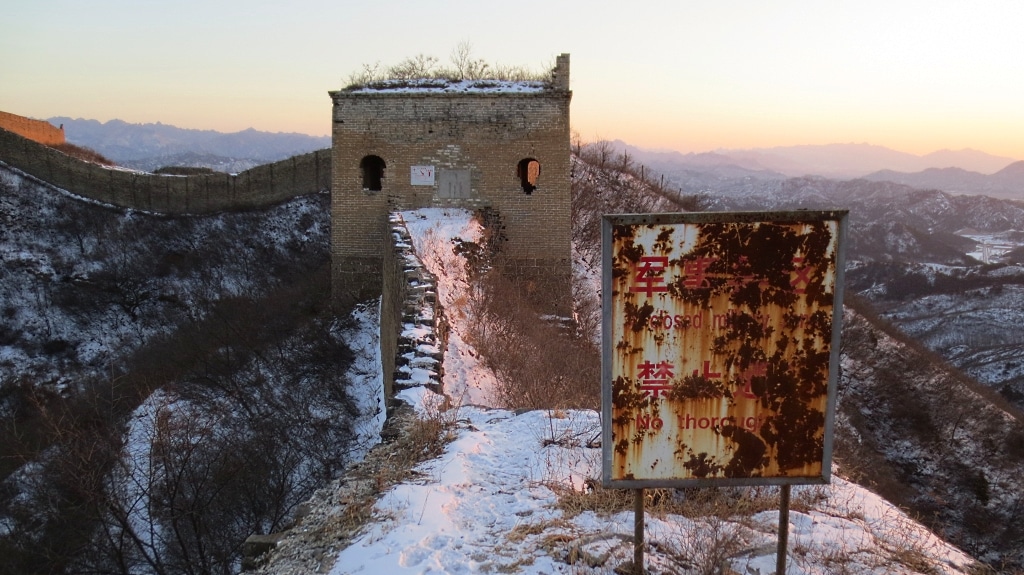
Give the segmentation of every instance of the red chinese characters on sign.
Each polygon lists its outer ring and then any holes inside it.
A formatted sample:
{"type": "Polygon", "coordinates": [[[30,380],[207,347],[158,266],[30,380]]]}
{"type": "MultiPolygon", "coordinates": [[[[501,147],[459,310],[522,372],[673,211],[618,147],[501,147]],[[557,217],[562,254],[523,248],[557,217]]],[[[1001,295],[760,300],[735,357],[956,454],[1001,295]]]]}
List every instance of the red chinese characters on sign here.
{"type": "MultiPolygon", "coordinates": [[[[687,289],[710,289],[712,285],[710,280],[716,278],[722,279],[730,292],[734,293],[753,284],[762,289],[768,286],[768,282],[748,272],[749,265],[748,256],[739,256],[736,262],[730,266],[731,274],[713,274],[708,272],[710,265],[720,258],[702,256],[683,262],[683,277],[682,286],[687,289]]],[[[650,295],[653,291],[666,292],[663,274],[668,259],[663,257],[643,257],[636,278],[637,283],[644,283],[644,287],[633,287],[631,291],[650,295]]],[[[804,294],[811,281],[811,275],[814,268],[806,263],[806,257],[796,255],[792,260],[789,284],[795,294],[804,294]]]]}
{"type": "Polygon", "coordinates": [[[721,378],[722,374],[719,372],[711,372],[711,362],[706,359],[703,363],[703,370],[702,374],[698,369],[693,370],[692,374],[694,377],[701,376],[707,379],[714,378],[721,378]]]}
{"type": "Polygon", "coordinates": [[[749,399],[753,399],[759,397],[753,392],[752,385],[752,381],[754,377],[762,377],[767,375],[767,362],[754,362],[740,373],[740,379],[744,384],[744,388],[738,392],[738,395],[749,399]]]}
{"type": "Polygon", "coordinates": [[[683,283],[684,287],[691,289],[702,289],[711,287],[707,274],[707,269],[718,257],[702,257],[684,262],[683,267],[684,278],[683,283]]]}
{"type": "Polygon", "coordinates": [[[728,280],[726,285],[733,294],[742,289],[746,288],[752,284],[756,284],[762,290],[768,283],[749,272],[750,268],[749,258],[744,255],[740,255],[736,262],[731,265],[732,275],[728,280]]]}
{"type": "Polygon", "coordinates": [[[629,290],[633,293],[645,293],[649,298],[656,292],[666,292],[668,288],[665,284],[664,272],[668,264],[668,257],[662,256],[646,256],[641,258],[635,277],[635,285],[629,290]]]}
{"type": "Polygon", "coordinates": [[[804,294],[810,282],[810,273],[814,269],[810,266],[805,265],[805,258],[801,256],[796,256],[792,258],[793,268],[790,284],[793,288],[794,293],[800,294],[804,294]]]}
{"type": "Polygon", "coordinates": [[[660,399],[662,393],[671,390],[671,379],[674,375],[674,366],[671,362],[665,361],[654,363],[648,360],[636,366],[639,371],[638,377],[641,383],[640,388],[644,395],[652,397],[654,399],[660,399]]]}

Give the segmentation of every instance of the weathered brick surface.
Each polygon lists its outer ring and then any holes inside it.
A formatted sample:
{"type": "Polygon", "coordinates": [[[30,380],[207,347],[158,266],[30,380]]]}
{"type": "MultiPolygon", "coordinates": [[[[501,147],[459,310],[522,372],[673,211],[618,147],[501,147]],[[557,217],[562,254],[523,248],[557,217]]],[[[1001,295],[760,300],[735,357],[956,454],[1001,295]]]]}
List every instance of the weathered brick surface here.
{"type": "MultiPolygon", "coordinates": [[[[359,90],[330,92],[333,101],[332,194],[332,252],[335,260],[334,283],[336,293],[354,290],[349,263],[352,259],[378,269],[387,241],[387,216],[392,211],[426,207],[455,206],[473,209],[487,207],[500,213],[505,241],[502,249],[506,257],[540,263],[543,268],[566,264],[570,259],[570,142],[568,72],[568,55],[559,56],[554,82],[545,90],[536,92],[359,90]],[[439,192],[439,178],[444,170],[469,170],[470,177],[469,198],[443,198],[439,192]],[[381,158],[387,163],[380,191],[364,190],[361,161],[370,154],[381,158]],[[540,173],[535,190],[525,194],[516,167],[525,158],[540,162],[540,173]],[[433,186],[412,185],[410,174],[411,166],[433,166],[436,180],[433,186]]],[[[367,279],[380,275],[366,268],[367,279]]]]}
{"type": "Polygon", "coordinates": [[[32,119],[9,113],[0,111],[0,128],[14,133],[44,145],[57,145],[65,143],[65,134],[63,130],[45,121],[32,119]]]}

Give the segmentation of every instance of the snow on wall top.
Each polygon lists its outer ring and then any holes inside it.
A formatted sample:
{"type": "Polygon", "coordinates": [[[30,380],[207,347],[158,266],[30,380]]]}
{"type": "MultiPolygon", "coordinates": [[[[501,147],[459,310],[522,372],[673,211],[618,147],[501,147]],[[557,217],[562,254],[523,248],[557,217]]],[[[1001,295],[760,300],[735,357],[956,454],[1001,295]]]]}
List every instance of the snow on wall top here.
{"type": "Polygon", "coordinates": [[[542,81],[475,80],[421,79],[411,80],[386,80],[370,84],[345,88],[345,92],[421,93],[539,93],[551,88],[551,83],[542,81]]]}

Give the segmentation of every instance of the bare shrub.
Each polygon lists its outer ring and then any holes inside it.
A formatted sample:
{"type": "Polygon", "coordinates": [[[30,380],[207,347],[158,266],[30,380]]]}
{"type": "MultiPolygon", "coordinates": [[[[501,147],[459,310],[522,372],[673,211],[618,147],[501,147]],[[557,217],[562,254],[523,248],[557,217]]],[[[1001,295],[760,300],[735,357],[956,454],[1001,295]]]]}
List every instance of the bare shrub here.
{"type": "Polygon", "coordinates": [[[727,573],[727,560],[741,550],[744,544],[740,526],[717,515],[709,515],[687,525],[678,540],[679,552],[683,559],[692,565],[694,572],[700,575],[717,575],[727,573]]]}
{"type": "MultiPolygon", "coordinates": [[[[485,363],[495,374],[497,382],[493,400],[499,406],[512,409],[565,408],[597,408],[600,395],[600,368],[599,353],[592,343],[576,335],[573,329],[564,327],[554,318],[544,318],[544,311],[536,303],[546,298],[535,293],[531,298],[520,282],[512,281],[499,268],[493,268],[481,278],[479,296],[470,310],[471,342],[480,353],[485,363]]],[[[554,290],[567,291],[564,286],[553,286],[554,290]]],[[[552,298],[563,297],[553,292],[552,298]]]]}
{"type": "Polygon", "coordinates": [[[419,54],[413,57],[408,58],[397,64],[388,68],[388,74],[392,79],[403,80],[409,80],[421,78],[431,78],[438,61],[436,57],[419,54]]]}
{"type": "Polygon", "coordinates": [[[404,452],[404,458],[411,465],[440,455],[447,444],[455,438],[454,431],[457,424],[459,409],[447,397],[438,395],[427,395],[421,407],[419,417],[410,422],[403,437],[403,441],[400,445],[404,452]]]}
{"type": "Polygon", "coordinates": [[[601,239],[601,222],[603,214],[630,213],[649,213],[679,211],[693,211],[700,208],[700,198],[694,195],[686,195],[665,186],[663,180],[656,181],[648,179],[643,166],[637,166],[625,153],[617,159],[612,143],[605,141],[589,144],[578,141],[573,145],[576,152],[572,157],[571,204],[573,225],[572,230],[572,239],[582,258],[589,263],[599,262],[601,239]]]}
{"type": "Polygon", "coordinates": [[[354,89],[369,86],[380,85],[387,82],[407,82],[415,85],[418,80],[451,81],[482,81],[549,82],[551,78],[550,65],[542,73],[520,66],[513,66],[490,63],[483,59],[474,57],[471,43],[463,40],[452,50],[449,56],[450,67],[440,66],[438,58],[430,55],[419,54],[404,60],[392,66],[382,67],[379,62],[372,65],[364,64],[362,68],[348,77],[346,89],[354,89]]]}
{"type": "Polygon", "coordinates": [[[383,81],[387,78],[387,71],[381,69],[381,63],[377,62],[371,65],[369,64],[363,64],[361,69],[350,74],[346,82],[347,87],[364,86],[374,84],[383,81]]]}

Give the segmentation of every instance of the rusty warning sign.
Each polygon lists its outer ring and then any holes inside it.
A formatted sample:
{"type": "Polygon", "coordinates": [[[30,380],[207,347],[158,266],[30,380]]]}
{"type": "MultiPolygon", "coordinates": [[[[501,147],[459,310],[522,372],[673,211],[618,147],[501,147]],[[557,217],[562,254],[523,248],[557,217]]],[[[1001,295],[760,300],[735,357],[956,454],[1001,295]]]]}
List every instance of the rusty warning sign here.
{"type": "Polygon", "coordinates": [[[608,215],[603,220],[603,470],[605,486],[626,488],[639,487],[823,483],[830,478],[831,444],[840,331],[846,211],[798,211],[792,212],[608,215]]]}

